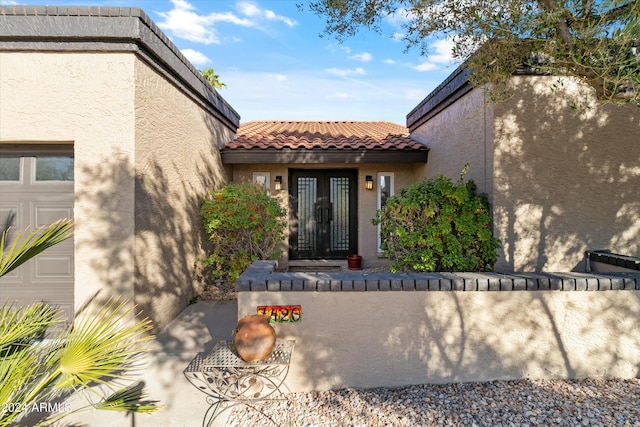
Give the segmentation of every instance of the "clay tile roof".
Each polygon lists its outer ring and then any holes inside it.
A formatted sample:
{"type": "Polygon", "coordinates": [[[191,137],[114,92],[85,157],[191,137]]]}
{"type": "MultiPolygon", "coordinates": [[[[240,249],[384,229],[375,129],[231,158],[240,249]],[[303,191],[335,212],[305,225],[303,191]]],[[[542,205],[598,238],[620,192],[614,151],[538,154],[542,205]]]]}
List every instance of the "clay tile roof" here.
{"type": "Polygon", "coordinates": [[[339,121],[253,121],[239,125],[235,139],[226,144],[225,148],[229,150],[278,149],[327,149],[350,150],[364,149],[369,150],[426,150],[424,145],[410,138],[408,129],[403,126],[389,122],[377,121],[373,122],[339,121]]]}

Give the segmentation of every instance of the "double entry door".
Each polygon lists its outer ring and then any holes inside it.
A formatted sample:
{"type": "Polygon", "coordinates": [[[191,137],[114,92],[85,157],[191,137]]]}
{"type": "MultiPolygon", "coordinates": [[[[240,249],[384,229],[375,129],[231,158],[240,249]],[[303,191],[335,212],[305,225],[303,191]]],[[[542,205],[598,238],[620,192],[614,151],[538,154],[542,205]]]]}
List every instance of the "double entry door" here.
{"type": "Polygon", "coordinates": [[[357,170],[337,169],[335,170],[291,170],[289,179],[291,199],[290,236],[290,259],[338,259],[357,252],[357,170]]]}

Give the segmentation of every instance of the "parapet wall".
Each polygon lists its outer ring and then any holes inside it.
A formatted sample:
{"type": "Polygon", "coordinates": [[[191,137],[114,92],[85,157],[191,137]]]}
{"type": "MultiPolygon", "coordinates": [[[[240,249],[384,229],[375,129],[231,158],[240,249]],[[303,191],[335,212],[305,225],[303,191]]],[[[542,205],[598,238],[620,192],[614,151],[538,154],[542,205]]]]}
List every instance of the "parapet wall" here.
{"type": "Polygon", "coordinates": [[[275,263],[267,261],[253,264],[237,281],[239,317],[256,313],[259,305],[301,305],[300,322],[273,324],[279,337],[297,340],[287,384],[294,391],[323,390],[333,388],[398,386],[412,384],[504,380],[528,378],[640,377],[640,274],[630,273],[589,274],[581,273],[510,274],[482,273],[419,273],[405,274],[348,272],[312,273],[275,273],[275,263]]]}

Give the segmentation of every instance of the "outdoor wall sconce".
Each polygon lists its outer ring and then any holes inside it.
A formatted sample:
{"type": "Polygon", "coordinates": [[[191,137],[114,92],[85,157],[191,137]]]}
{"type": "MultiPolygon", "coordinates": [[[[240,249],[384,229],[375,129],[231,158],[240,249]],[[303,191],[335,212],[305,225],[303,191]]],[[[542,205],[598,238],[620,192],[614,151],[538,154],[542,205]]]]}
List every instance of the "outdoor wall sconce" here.
{"type": "Polygon", "coordinates": [[[370,175],[366,175],[365,182],[365,189],[368,190],[373,190],[373,177],[370,175]]]}
{"type": "Polygon", "coordinates": [[[282,189],[282,176],[276,176],[275,179],[274,183],[275,183],[274,187],[276,191],[278,191],[282,189]]]}

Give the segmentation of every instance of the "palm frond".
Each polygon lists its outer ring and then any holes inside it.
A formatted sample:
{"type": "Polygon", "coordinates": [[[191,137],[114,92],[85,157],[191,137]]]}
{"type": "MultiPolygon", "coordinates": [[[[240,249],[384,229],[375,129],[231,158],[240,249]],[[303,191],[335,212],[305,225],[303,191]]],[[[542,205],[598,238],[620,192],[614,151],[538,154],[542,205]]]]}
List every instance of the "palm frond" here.
{"type": "Polygon", "coordinates": [[[32,352],[24,351],[5,357],[0,358],[0,427],[4,427],[13,423],[19,415],[24,405],[24,396],[28,391],[28,382],[39,369],[38,358],[32,352]]]}
{"type": "Polygon", "coordinates": [[[20,415],[20,410],[26,406],[15,404],[18,402],[22,404],[48,367],[42,363],[47,349],[34,344],[34,340],[41,337],[49,326],[64,320],[64,314],[41,302],[18,308],[6,304],[0,307],[0,403],[4,410],[0,416],[0,426],[8,425],[20,415]]]}
{"type": "Polygon", "coordinates": [[[41,338],[50,326],[61,322],[65,319],[64,314],[52,307],[43,303],[37,303],[17,308],[5,303],[0,309],[0,358],[8,356],[16,352],[24,350],[29,348],[31,342],[36,339],[41,338]]]}
{"type": "MultiPolygon", "coordinates": [[[[70,391],[87,391],[96,394],[93,385],[104,385],[112,390],[117,380],[127,380],[129,374],[139,367],[145,352],[140,344],[152,338],[150,334],[151,323],[149,319],[135,320],[134,305],[113,300],[99,309],[84,311],[77,315],[72,325],[64,329],[55,339],[36,342],[50,326],[65,320],[63,314],[46,303],[36,303],[16,309],[6,304],[0,308],[0,427],[7,427],[20,419],[21,411],[9,411],[17,404],[19,408],[26,408],[39,402],[46,402],[70,391]]],[[[31,232],[24,230],[18,231],[12,243],[7,246],[9,230],[5,230],[0,237],[0,277],[11,271],[48,248],[71,237],[73,224],[71,220],[62,220],[31,232]]],[[[141,412],[152,412],[158,409],[156,402],[147,400],[141,385],[134,384],[109,395],[106,399],[101,395],[97,405],[90,400],[84,410],[92,408],[141,412]]],[[[65,413],[43,421],[45,422],[64,417],[65,413]]]]}
{"type": "Polygon", "coordinates": [[[67,239],[72,236],[73,222],[68,219],[62,219],[51,224],[37,229],[30,232],[23,230],[18,231],[12,243],[7,248],[7,243],[9,230],[5,230],[0,238],[0,277],[13,270],[50,247],[67,239]]]}
{"type": "Polygon", "coordinates": [[[64,346],[60,348],[60,365],[59,369],[62,377],[55,387],[59,388],[81,386],[85,384],[105,384],[113,378],[123,378],[140,364],[144,356],[139,344],[153,338],[149,333],[152,324],[149,319],[133,322],[133,313],[134,307],[125,301],[121,302],[113,300],[95,312],[88,311],[81,314],[76,319],[64,346]]]}
{"type": "Polygon", "coordinates": [[[24,393],[22,400],[27,404],[54,399],[62,393],[72,391],[78,393],[86,392],[99,396],[97,404],[88,398],[88,405],[80,410],[96,408],[103,409],[150,412],[158,408],[151,401],[134,403],[133,391],[105,399],[96,386],[105,386],[112,389],[118,380],[128,381],[132,372],[141,365],[145,353],[139,344],[153,338],[148,332],[151,328],[150,319],[135,320],[133,315],[135,307],[126,301],[112,300],[97,309],[88,309],[77,315],[72,325],[61,335],[59,340],[50,342],[46,356],[39,362],[44,367],[36,378],[28,386],[28,392],[24,393]],[[117,401],[126,397],[126,400],[117,401]]]}
{"type": "Polygon", "coordinates": [[[157,401],[148,400],[148,396],[144,388],[144,383],[140,382],[136,382],[117,391],[104,399],[95,406],[95,409],[121,411],[129,411],[143,413],[151,413],[157,411],[159,407],[157,401]]]}

